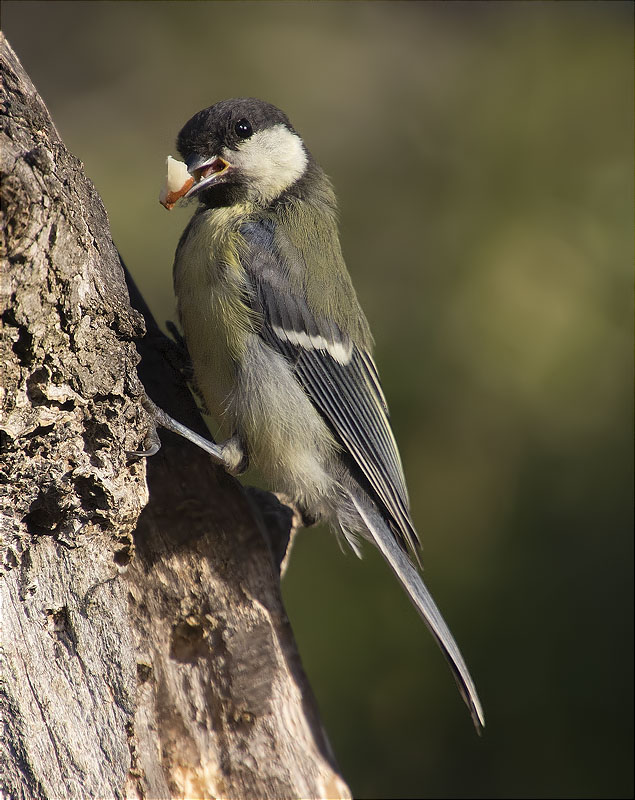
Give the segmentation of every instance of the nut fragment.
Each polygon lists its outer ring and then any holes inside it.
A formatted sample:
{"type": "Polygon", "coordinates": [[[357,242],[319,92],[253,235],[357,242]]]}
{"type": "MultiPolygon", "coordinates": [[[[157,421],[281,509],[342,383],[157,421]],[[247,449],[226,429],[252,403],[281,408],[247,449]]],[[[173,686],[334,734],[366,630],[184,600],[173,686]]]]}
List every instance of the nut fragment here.
{"type": "Polygon", "coordinates": [[[167,210],[171,210],[179,199],[185,195],[194,184],[194,179],[189,173],[185,163],[168,156],[166,161],[167,167],[166,181],[159,195],[159,201],[167,210]]]}

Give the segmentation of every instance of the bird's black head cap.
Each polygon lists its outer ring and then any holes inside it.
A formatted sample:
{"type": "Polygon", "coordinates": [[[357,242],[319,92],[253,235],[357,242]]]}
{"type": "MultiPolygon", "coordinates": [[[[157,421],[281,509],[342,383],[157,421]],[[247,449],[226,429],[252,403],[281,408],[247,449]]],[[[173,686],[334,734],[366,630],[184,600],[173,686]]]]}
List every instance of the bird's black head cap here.
{"type": "Polygon", "coordinates": [[[197,113],[184,125],[177,138],[177,147],[182,157],[186,160],[194,154],[202,155],[218,153],[222,147],[236,148],[245,138],[244,133],[252,134],[280,123],[295,132],[287,116],[274,105],[255,98],[235,98],[221,101],[197,113]]]}

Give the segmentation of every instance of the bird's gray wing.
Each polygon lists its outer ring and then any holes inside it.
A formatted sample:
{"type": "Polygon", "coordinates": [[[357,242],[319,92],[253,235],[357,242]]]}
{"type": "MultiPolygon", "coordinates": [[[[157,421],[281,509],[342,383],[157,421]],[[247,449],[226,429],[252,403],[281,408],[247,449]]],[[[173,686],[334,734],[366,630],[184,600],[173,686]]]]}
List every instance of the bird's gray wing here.
{"type": "Polygon", "coordinates": [[[416,550],[418,539],[410,518],[408,497],[401,461],[388,418],[388,411],[375,365],[369,352],[357,347],[334,322],[311,312],[302,293],[290,279],[288,270],[276,248],[274,224],[266,220],[245,223],[240,230],[247,246],[242,262],[253,288],[250,304],[263,318],[260,334],[270,347],[281,353],[290,363],[297,379],[343,449],[344,457],[354,477],[374,501],[401,545],[416,550]]]}

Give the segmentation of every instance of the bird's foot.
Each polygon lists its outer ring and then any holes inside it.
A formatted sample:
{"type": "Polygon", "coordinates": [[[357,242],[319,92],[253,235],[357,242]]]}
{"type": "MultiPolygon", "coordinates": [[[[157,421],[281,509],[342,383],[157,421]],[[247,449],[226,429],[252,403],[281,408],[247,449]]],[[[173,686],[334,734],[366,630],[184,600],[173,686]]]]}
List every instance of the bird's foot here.
{"type": "Polygon", "coordinates": [[[161,444],[157,428],[162,427],[186,439],[208,453],[214,462],[221,466],[232,475],[238,475],[245,471],[248,465],[248,459],[238,435],[233,436],[221,444],[217,444],[206,439],[173,418],[157,406],[146,395],[142,401],[144,408],[150,417],[151,427],[144,441],[144,449],[130,452],[129,455],[136,458],[150,457],[159,451],[161,444]]]}

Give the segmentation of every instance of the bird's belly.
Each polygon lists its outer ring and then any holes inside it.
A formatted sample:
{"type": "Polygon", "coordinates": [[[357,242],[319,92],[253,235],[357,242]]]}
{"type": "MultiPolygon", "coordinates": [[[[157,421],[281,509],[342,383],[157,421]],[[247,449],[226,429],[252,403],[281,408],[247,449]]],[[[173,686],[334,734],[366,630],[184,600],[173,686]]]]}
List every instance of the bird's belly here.
{"type": "Polygon", "coordinates": [[[232,422],[226,413],[234,381],[235,368],[224,326],[219,314],[222,303],[222,297],[208,285],[203,291],[195,291],[181,292],[179,296],[179,315],[194,372],[196,387],[202,396],[209,412],[221,427],[225,436],[233,435],[232,422]]]}
{"type": "Polygon", "coordinates": [[[243,300],[245,285],[244,273],[235,255],[235,233],[232,221],[240,216],[240,210],[217,209],[198,214],[192,220],[177,250],[174,274],[179,316],[195,375],[195,383],[208,408],[227,436],[234,433],[232,421],[227,412],[229,400],[235,380],[235,365],[241,354],[243,340],[252,330],[250,312],[243,300]]]}
{"type": "Polygon", "coordinates": [[[336,445],[327,427],[296,380],[287,361],[269,347],[256,335],[251,335],[246,357],[237,369],[235,382],[228,411],[247,447],[251,462],[258,467],[272,489],[287,493],[305,508],[318,516],[323,515],[337,493],[333,465],[336,458],[336,445]]]}
{"type": "Polygon", "coordinates": [[[250,463],[258,468],[272,490],[286,493],[315,517],[326,516],[337,493],[333,471],[336,447],[329,430],[299,385],[285,359],[266,345],[257,334],[247,334],[243,356],[238,359],[233,356],[220,310],[224,303],[217,286],[213,291],[182,294],[179,298],[180,316],[194,370],[196,384],[210,413],[218,424],[222,438],[238,434],[246,448],[250,463]]]}

